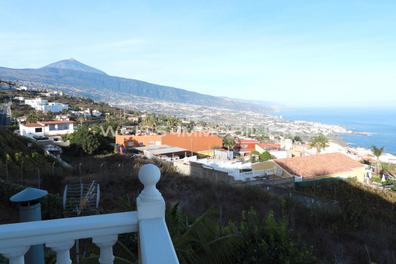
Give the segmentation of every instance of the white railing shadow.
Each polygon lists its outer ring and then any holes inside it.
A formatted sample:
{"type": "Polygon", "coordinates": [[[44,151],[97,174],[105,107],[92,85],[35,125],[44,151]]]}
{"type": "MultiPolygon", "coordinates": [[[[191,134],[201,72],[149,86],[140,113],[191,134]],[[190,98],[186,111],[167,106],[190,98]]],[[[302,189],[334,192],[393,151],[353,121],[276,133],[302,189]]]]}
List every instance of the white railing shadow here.
{"type": "Polygon", "coordinates": [[[109,264],[114,262],[113,247],[117,240],[119,234],[138,232],[139,236],[140,262],[144,264],[161,263],[179,263],[178,259],[165,222],[165,202],[161,194],[157,189],[156,185],[160,178],[160,169],[153,164],[146,164],[139,170],[139,179],[145,187],[137,199],[137,211],[60,219],[0,225],[0,254],[8,258],[10,264],[23,264],[25,254],[31,246],[43,244],[56,252],[57,264],[71,264],[70,251],[74,244],[75,240],[80,239],[92,238],[93,243],[100,248],[99,264],[109,264]]]}

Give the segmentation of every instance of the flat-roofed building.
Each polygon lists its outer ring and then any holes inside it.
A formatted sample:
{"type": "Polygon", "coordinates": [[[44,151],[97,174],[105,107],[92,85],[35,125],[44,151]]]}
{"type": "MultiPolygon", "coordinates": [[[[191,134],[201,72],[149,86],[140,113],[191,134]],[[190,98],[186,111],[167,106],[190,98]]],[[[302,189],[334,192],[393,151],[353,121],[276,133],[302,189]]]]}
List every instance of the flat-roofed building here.
{"type": "Polygon", "coordinates": [[[19,123],[19,132],[21,136],[32,137],[41,137],[58,136],[63,135],[70,134],[74,132],[74,121],[65,121],[57,120],[55,121],[39,121],[35,123],[27,123],[25,124],[19,123]]]}
{"type": "Polygon", "coordinates": [[[26,99],[25,102],[26,105],[29,105],[37,111],[48,112],[58,113],[68,109],[70,107],[66,104],[55,102],[48,102],[48,100],[45,100],[41,98],[35,98],[33,99],[26,99]]]}
{"type": "Polygon", "coordinates": [[[152,146],[139,147],[135,147],[134,150],[145,155],[145,156],[150,158],[154,156],[157,157],[171,157],[175,159],[183,158],[184,157],[188,155],[189,151],[183,148],[165,145],[150,145],[152,146]]]}
{"type": "Polygon", "coordinates": [[[190,152],[198,153],[203,152],[217,148],[222,146],[222,139],[218,135],[207,133],[197,132],[192,133],[169,133],[165,134],[145,135],[116,135],[116,144],[129,148],[145,146],[160,145],[166,145],[175,147],[179,147],[185,149],[190,152]]]}

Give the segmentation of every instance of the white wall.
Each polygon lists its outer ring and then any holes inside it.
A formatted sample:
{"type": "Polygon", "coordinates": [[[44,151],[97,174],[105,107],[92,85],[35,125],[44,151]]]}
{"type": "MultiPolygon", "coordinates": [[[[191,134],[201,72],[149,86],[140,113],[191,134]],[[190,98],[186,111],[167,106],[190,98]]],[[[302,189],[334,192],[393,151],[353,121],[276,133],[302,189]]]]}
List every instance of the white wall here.
{"type": "Polygon", "coordinates": [[[36,135],[37,136],[44,136],[44,127],[38,127],[37,128],[41,128],[42,132],[36,132],[36,128],[36,127],[27,127],[21,124],[19,124],[20,135],[23,136],[31,137],[36,135]]]}
{"type": "Polygon", "coordinates": [[[29,99],[25,100],[25,104],[29,105],[38,111],[49,112],[55,112],[53,113],[61,112],[68,109],[68,105],[66,104],[59,103],[55,102],[49,102],[40,98],[36,98],[34,99],[29,99]]]}
{"type": "Polygon", "coordinates": [[[63,135],[70,134],[74,132],[74,125],[75,124],[72,123],[68,124],[68,129],[60,130],[58,130],[58,125],[55,125],[55,129],[57,130],[50,130],[49,127],[50,129],[49,125],[46,125],[45,130],[45,132],[46,136],[63,135]]]}
{"type": "Polygon", "coordinates": [[[20,135],[29,137],[38,136],[48,136],[63,135],[70,134],[74,132],[74,125],[75,124],[72,123],[68,124],[68,129],[65,129],[59,130],[57,124],[55,124],[55,130],[50,130],[50,126],[48,125],[47,125],[43,127],[29,127],[22,125],[24,124],[19,124],[20,135]],[[36,128],[41,128],[41,132],[36,132],[36,128]]]}

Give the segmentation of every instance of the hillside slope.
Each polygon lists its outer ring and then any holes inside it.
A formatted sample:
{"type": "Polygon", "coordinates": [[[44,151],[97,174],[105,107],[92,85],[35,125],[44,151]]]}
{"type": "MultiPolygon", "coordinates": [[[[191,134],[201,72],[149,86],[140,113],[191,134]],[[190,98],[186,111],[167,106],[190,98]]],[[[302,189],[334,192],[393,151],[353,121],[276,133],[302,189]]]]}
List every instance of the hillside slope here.
{"type": "Polygon", "coordinates": [[[81,63],[73,59],[69,59],[54,63],[42,68],[36,69],[15,69],[0,67],[0,80],[21,81],[26,84],[32,84],[37,87],[60,89],[72,94],[87,96],[93,99],[102,100],[136,100],[136,97],[143,97],[158,100],[179,103],[199,105],[246,111],[267,112],[271,110],[264,102],[255,102],[208,95],[177,88],[155,84],[133,79],[110,76],[101,71],[81,63]]]}

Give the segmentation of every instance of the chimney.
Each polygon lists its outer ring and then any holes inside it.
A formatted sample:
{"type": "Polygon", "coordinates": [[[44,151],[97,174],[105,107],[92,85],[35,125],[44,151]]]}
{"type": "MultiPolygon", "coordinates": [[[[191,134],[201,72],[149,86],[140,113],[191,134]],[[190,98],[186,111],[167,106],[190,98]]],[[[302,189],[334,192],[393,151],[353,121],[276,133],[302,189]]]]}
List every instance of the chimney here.
{"type": "MultiPolygon", "coordinates": [[[[12,196],[10,199],[11,202],[19,204],[19,208],[20,222],[41,221],[41,205],[39,200],[44,197],[49,193],[47,191],[35,188],[28,187],[22,191],[12,196]]],[[[30,247],[28,251],[25,255],[25,264],[44,264],[44,250],[43,245],[35,245],[30,247]]]]}

